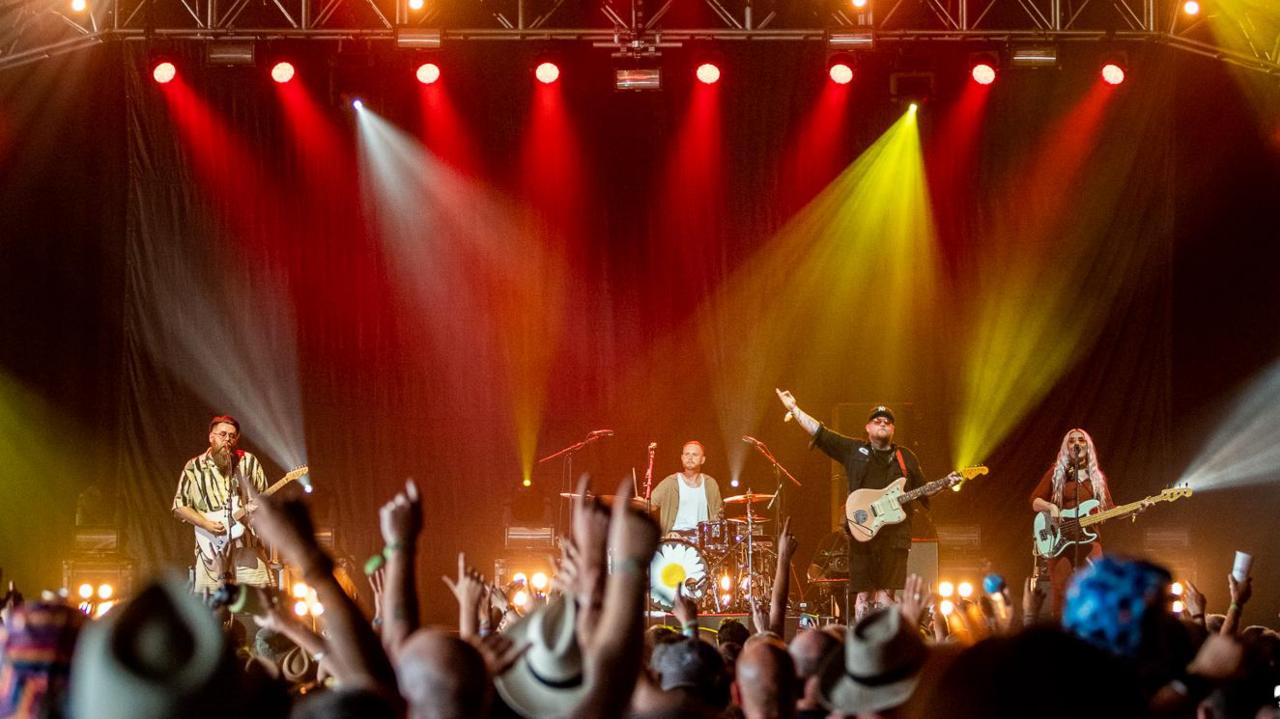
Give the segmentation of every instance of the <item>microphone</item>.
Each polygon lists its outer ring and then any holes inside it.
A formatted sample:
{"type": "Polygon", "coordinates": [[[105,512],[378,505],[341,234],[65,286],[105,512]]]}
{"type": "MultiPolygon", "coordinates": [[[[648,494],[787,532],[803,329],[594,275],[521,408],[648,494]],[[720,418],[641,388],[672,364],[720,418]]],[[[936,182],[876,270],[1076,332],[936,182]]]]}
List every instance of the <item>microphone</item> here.
{"type": "Polygon", "coordinates": [[[742,440],[748,444],[752,444],[758,447],[763,447],[764,443],[750,436],[743,435],[742,440]]]}
{"type": "Polygon", "coordinates": [[[596,430],[589,433],[587,437],[606,437],[614,435],[614,431],[607,429],[600,430],[596,430]]]}

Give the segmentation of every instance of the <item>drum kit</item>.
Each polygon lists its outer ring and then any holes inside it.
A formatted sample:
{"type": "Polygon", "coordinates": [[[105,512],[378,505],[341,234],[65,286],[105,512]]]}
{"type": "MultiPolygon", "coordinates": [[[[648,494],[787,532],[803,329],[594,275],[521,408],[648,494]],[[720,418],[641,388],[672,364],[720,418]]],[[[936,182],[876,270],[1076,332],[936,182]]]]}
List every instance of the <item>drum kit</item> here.
{"type": "Polygon", "coordinates": [[[660,543],[650,566],[651,601],[656,609],[671,610],[678,587],[696,602],[700,610],[710,612],[749,611],[751,600],[768,601],[777,560],[773,537],[767,533],[764,525],[771,520],[754,512],[755,505],[772,501],[775,494],[757,494],[749,492],[722,500],[728,506],[745,505],[746,513],[741,517],[721,517],[699,523],[696,529],[673,532],[660,543]]]}

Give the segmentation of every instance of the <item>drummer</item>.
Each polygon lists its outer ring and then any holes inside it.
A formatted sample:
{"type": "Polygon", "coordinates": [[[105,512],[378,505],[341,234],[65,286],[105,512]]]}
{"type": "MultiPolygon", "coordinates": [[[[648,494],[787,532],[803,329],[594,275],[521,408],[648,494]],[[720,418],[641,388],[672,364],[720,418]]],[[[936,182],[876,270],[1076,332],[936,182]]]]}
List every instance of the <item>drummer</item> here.
{"type": "Polygon", "coordinates": [[[684,471],[666,476],[652,492],[651,501],[659,510],[659,522],[664,535],[680,534],[696,532],[699,523],[721,517],[723,506],[720,490],[716,480],[701,471],[706,459],[703,445],[694,439],[683,444],[681,459],[684,471]]]}

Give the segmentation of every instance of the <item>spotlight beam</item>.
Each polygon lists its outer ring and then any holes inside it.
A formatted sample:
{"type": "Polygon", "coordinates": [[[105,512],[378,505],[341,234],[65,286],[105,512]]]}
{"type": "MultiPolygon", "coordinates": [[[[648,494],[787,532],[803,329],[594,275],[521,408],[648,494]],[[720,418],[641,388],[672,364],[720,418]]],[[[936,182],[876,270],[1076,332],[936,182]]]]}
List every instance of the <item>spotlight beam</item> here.
{"type": "Polygon", "coordinates": [[[1223,419],[1216,423],[1217,428],[1179,480],[1197,492],[1236,488],[1280,481],[1280,361],[1277,361],[1247,384],[1236,396],[1223,419]]]}

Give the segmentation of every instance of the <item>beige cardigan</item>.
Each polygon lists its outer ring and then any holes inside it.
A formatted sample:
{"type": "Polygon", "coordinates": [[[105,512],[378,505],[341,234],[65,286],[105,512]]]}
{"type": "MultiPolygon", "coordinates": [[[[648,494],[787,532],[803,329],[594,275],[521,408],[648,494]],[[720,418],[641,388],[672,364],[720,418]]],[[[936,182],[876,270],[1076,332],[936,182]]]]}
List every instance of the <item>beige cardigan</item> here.
{"type": "MultiPolygon", "coordinates": [[[[680,474],[672,474],[663,479],[653,491],[651,497],[651,503],[659,508],[659,519],[662,535],[670,532],[675,520],[678,510],[680,489],[678,485],[680,474]]],[[[709,519],[716,519],[724,508],[719,488],[715,479],[706,474],[702,474],[704,489],[706,493],[708,513],[709,519]]]]}

